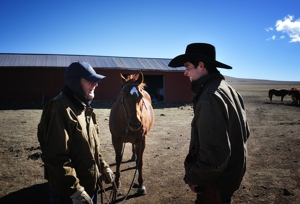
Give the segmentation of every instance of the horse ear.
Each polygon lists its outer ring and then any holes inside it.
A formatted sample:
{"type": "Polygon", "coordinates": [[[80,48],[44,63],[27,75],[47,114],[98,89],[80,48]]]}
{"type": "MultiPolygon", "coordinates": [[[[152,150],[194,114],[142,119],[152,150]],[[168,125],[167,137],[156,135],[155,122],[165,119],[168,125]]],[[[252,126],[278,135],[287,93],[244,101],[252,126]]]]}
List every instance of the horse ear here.
{"type": "Polygon", "coordinates": [[[140,71],[139,76],[137,80],[138,83],[140,84],[144,82],[144,77],[142,71],[141,73],[140,71]]]}
{"type": "Polygon", "coordinates": [[[126,81],[125,77],[121,74],[123,73],[120,73],[121,81],[122,85],[124,85],[126,81]]]}

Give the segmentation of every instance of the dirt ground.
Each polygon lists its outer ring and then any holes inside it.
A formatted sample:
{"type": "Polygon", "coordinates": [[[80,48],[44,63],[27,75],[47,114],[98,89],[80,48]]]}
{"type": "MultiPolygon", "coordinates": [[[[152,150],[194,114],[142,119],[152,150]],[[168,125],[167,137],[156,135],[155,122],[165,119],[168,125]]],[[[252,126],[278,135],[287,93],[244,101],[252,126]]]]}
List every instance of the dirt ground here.
{"type": "MultiPolygon", "coordinates": [[[[300,119],[299,115],[300,107],[291,105],[291,98],[287,95],[281,105],[279,97],[274,96],[272,104],[267,97],[269,88],[283,88],[300,87],[300,83],[269,82],[261,81],[233,81],[229,83],[243,95],[251,132],[248,144],[248,160],[246,173],[239,190],[235,192],[232,203],[269,203],[281,204],[300,203],[300,144],[299,129],[300,119]]],[[[191,104],[154,104],[155,123],[147,139],[147,145],[144,157],[144,183],[147,189],[147,196],[136,196],[136,188],[131,189],[125,203],[131,204],[138,203],[153,204],[178,203],[189,204],[194,203],[195,196],[183,182],[184,169],[183,162],[188,150],[190,138],[190,125],[193,115],[191,104]]],[[[39,156],[40,152],[39,145],[36,136],[36,130],[42,110],[32,105],[2,107],[0,114],[0,204],[27,203],[49,203],[46,180],[43,179],[43,164],[39,156]]],[[[98,102],[93,104],[101,130],[101,142],[102,152],[106,160],[115,171],[114,153],[108,128],[108,121],[111,104],[98,102]]],[[[127,144],[125,150],[121,167],[122,171],[122,196],[118,196],[118,203],[122,203],[134,176],[135,163],[129,161],[131,154],[131,146],[127,144]]],[[[133,183],[138,183],[136,177],[133,183]]],[[[105,193],[110,194],[109,188],[105,193]]]]}

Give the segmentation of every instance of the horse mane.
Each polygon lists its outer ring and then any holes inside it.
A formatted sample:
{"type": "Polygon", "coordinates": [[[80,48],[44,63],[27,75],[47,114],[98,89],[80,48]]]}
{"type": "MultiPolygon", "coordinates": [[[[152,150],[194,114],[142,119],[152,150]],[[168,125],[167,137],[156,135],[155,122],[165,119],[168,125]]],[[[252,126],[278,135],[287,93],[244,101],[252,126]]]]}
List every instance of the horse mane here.
{"type": "MultiPolygon", "coordinates": [[[[131,74],[130,76],[129,74],[125,80],[126,83],[135,83],[138,79],[139,75],[137,74],[131,74]]],[[[146,85],[147,84],[142,81],[139,85],[140,88],[144,89],[144,88],[146,85]]]]}

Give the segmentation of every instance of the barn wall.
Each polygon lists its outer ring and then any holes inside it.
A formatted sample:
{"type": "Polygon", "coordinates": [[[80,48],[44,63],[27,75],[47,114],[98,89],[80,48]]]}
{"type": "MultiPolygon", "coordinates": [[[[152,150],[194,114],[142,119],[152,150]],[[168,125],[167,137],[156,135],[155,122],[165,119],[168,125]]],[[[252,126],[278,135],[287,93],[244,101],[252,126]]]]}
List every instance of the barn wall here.
{"type": "MultiPolygon", "coordinates": [[[[193,94],[190,87],[191,87],[188,77],[184,76],[183,72],[174,72],[152,71],[143,71],[144,76],[145,75],[160,75],[164,76],[164,85],[165,97],[164,102],[168,104],[175,103],[190,103],[192,100],[193,94]]],[[[120,73],[125,74],[136,74],[140,72],[138,71],[122,70],[112,70],[114,71],[108,70],[113,73],[112,74],[111,78],[113,78],[115,82],[118,81],[114,79],[119,78],[120,78],[120,77],[120,73]]],[[[114,92],[116,90],[120,91],[121,89],[121,84],[120,79],[118,80],[120,81],[116,83],[114,83],[119,85],[118,87],[114,87],[114,92]]]]}
{"type": "Polygon", "coordinates": [[[54,96],[59,93],[63,86],[63,82],[62,77],[63,77],[64,69],[58,69],[42,68],[44,69],[37,68],[12,67],[8,68],[0,68],[0,83],[2,96],[0,99],[0,103],[9,103],[16,102],[14,103],[34,102],[41,103],[44,97],[45,102],[54,96]]]}
{"type": "Polygon", "coordinates": [[[188,77],[184,76],[182,72],[167,72],[165,75],[165,103],[190,103],[192,100],[193,94],[190,87],[191,87],[188,77]]]}
{"type": "Polygon", "coordinates": [[[116,99],[119,92],[120,92],[121,88],[121,83],[120,76],[117,72],[113,70],[109,70],[95,69],[95,71],[99,74],[103,75],[107,78],[102,79],[95,91],[95,96],[94,100],[103,100],[112,101],[116,99]]]}
{"type": "MultiPolygon", "coordinates": [[[[0,70],[0,88],[1,92],[0,103],[26,103],[31,102],[38,103],[47,102],[61,92],[64,85],[63,78],[65,68],[53,68],[11,67],[2,67],[0,70]]],[[[144,75],[164,75],[165,103],[191,102],[192,96],[190,89],[190,83],[187,77],[184,76],[182,72],[145,71],[142,71],[144,75]]],[[[138,71],[115,69],[105,69],[95,68],[96,72],[107,77],[101,81],[95,91],[95,100],[105,100],[112,101],[116,99],[121,89],[121,84],[120,73],[125,74],[135,74],[140,72],[138,71]]]]}

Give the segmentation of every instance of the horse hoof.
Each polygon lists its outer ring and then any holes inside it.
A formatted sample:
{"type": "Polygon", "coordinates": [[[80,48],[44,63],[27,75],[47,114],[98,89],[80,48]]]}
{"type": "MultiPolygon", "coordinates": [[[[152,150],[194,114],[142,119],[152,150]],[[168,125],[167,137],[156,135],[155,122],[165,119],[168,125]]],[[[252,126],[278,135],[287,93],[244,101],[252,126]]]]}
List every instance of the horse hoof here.
{"type": "Polygon", "coordinates": [[[129,160],[132,162],[136,161],[136,157],[135,156],[131,156],[133,157],[129,160]]]}
{"type": "Polygon", "coordinates": [[[146,195],[147,191],[146,193],[146,188],[143,186],[139,188],[138,189],[137,193],[140,195],[146,195]]]}
{"type": "Polygon", "coordinates": [[[117,196],[122,196],[123,194],[121,186],[121,182],[120,182],[116,185],[116,189],[115,189],[117,193],[117,196]]]}
{"type": "Polygon", "coordinates": [[[124,194],[121,189],[118,189],[117,194],[117,196],[123,196],[124,194]]]}

